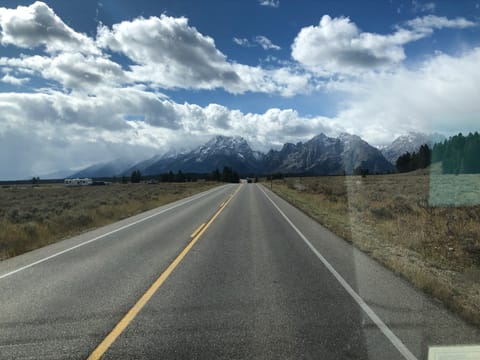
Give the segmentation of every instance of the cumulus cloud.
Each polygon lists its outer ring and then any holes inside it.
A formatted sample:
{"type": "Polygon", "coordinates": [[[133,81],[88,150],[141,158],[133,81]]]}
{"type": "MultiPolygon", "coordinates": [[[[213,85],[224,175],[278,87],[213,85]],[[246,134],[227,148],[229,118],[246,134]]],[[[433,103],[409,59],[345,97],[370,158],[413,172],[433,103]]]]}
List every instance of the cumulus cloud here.
{"type": "Polygon", "coordinates": [[[292,46],[292,54],[293,58],[309,69],[321,75],[333,73],[351,72],[358,68],[374,68],[379,66],[402,61],[406,57],[401,45],[411,39],[410,34],[404,33],[405,39],[397,39],[382,35],[362,32],[348,17],[332,18],[324,14],[318,26],[311,26],[303,28],[296,37],[292,46]]]}
{"type": "Polygon", "coordinates": [[[224,55],[216,47],[213,39],[200,33],[193,27],[189,26],[187,17],[175,18],[162,14],[160,17],[138,18],[132,21],[126,21],[113,25],[112,30],[104,26],[99,27],[97,41],[99,46],[124,54],[137,64],[131,67],[134,77],[142,81],[152,80],[163,87],[172,88],[178,87],[193,88],[212,88],[223,87],[234,90],[241,86],[241,80],[224,55]]]}
{"type": "Polygon", "coordinates": [[[14,85],[19,86],[24,85],[24,84],[29,82],[30,79],[27,77],[23,78],[19,78],[11,75],[7,73],[0,79],[0,81],[14,85]]]}
{"type": "Polygon", "coordinates": [[[250,91],[271,94],[278,94],[285,97],[289,97],[300,94],[309,93],[313,87],[311,84],[311,75],[300,69],[293,67],[283,67],[275,69],[263,69],[259,67],[252,67],[240,64],[234,64],[235,71],[238,73],[250,91]]]}
{"type": "Polygon", "coordinates": [[[480,103],[475,99],[479,91],[480,77],[478,66],[480,59],[480,47],[459,56],[438,55],[431,58],[422,64],[419,69],[411,70],[403,68],[393,73],[372,74],[358,81],[342,85],[342,91],[350,91],[350,98],[346,101],[346,105],[332,121],[347,131],[359,134],[375,144],[385,144],[391,142],[394,137],[410,131],[439,132],[447,136],[460,131],[466,132],[478,130],[478,113],[480,113],[480,103]]]}
{"type": "MultiPolygon", "coordinates": [[[[15,9],[0,8],[0,40],[2,45],[12,45],[22,48],[35,48],[43,46],[47,53],[15,58],[0,58],[0,66],[14,67],[16,72],[26,75],[32,75],[59,83],[56,87],[67,91],[81,91],[94,94],[104,88],[129,86],[140,83],[156,88],[171,89],[222,89],[235,94],[251,91],[266,91],[290,97],[298,81],[297,71],[291,71],[293,84],[288,77],[280,77],[258,66],[246,66],[229,61],[223,53],[216,48],[214,40],[188,24],[188,19],[183,17],[177,18],[162,15],[158,17],[140,18],[115,24],[110,28],[100,24],[97,30],[97,36],[95,40],[68,27],[45,3],[36,2],[29,6],[20,6],[15,9]],[[122,65],[113,61],[108,51],[124,54],[132,61],[132,65],[122,65]]],[[[253,42],[268,50],[280,48],[264,36],[258,36],[253,42]]],[[[23,81],[10,75],[3,77],[2,81],[19,84],[23,81]]],[[[296,88],[303,92],[307,88],[296,88]]],[[[246,39],[237,39],[241,43],[246,39]]]]}
{"type": "Polygon", "coordinates": [[[398,27],[394,33],[387,35],[363,32],[347,17],[332,18],[325,14],[320,21],[319,25],[306,27],[301,30],[295,39],[292,46],[292,57],[308,69],[321,76],[327,76],[340,73],[347,74],[354,74],[367,70],[372,70],[391,66],[402,62],[406,57],[403,45],[431,35],[434,29],[449,28],[464,28],[478,25],[463,18],[451,19],[431,15],[414,19],[405,23],[403,27],[398,27]]]}
{"type": "Polygon", "coordinates": [[[19,73],[35,74],[38,76],[48,80],[53,80],[61,84],[64,89],[69,89],[80,90],[88,92],[94,92],[100,88],[110,87],[119,85],[128,81],[128,77],[124,73],[120,65],[106,58],[97,56],[85,55],[81,53],[62,53],[54,56],[42,56],[38,55],[30,56],[25,56],[18,58],[0,58],[0,66],[15,67],[19,73]]]}
{"type": "Polygon", "coordinates": [[[285,139],[302,138],[325,128],[319,126],[321,120],[303,118],[294,110],[271,109],[263,114],[244,113],[216,104],[211,104],[204,107],[188,103],[180,104],[148,91],[130,88],[124,89],[106,90],[97,96],[76,95],[53,91],[49,94],[35,93],[0,93],[0,111],[3,120],[0,124],[0,133],[19,128],[31,128],[52,127],[76,129],[73,133],[78,135],[79,129],[97,132],[96,136],[112,142],[124,142],[126,134],[149,129],[143,133],[141,143],[158,149],[161,142],[152,141],[150,137],[145,141],[147,135],[163,133],[176,134],[171,140],[178,137],[181,141],[185,141],[186,137],[191,137],[194,143],[193,137],[200,135],[207,137],[222,133],[228,135],[242,134],[252,141],[265,147],[282,142],[285,139]]]}
{"type": "MultiPolygon", "coordinates": [[[[291,96],[293,88],[303,92],[309,87],[297,88],[299,77],[306,78],[293,69],[285,69],[292,77],[279,76],[275,73],[260,67],[251,66],[230,62],[224,54],[216,48],[214,40],[210,37],[202,34],[194,27],[190,26],[187,18],[175,18],[163,14],[159,17],[141,18],[116,24],[111,29],[101,25],[98,30],[97,43],[100,47],[124,54],[136,64],[130,66],[129,77],[134,81],[148,83],[163,88],[211,89],[222,88],[231,93],[243,93],[247,91],[277,93],[287,96],[291,96]]],[[[263,36],[259,36],[254,40],[264,48],[275,49],[279,47],[263,36]]],[[[251,43],[247,39],[233,38],[236,43],[247,46],[251,43]]]]}
{"type": "Polygon", "coordinates": [[[278,8],[280,5],[280,0],[258,0],[258,1],[261,6],[265,6],[269,7],[278,8]]]}
{"type": "Polygon", "coordinates": [[[94,41],[85,35],[76,32],[68,26],[54,13],[52,9],[42,2],[36,2],[29,6],[18,6],[16,9],[0,8],[0,40],[3,45],[14,45],[18,47],[29,48],[33,48],[41,45],[45,46],[47,52],[71,51],[75,52],[82,51],[88,53],[98,53],[94,41]]]}
{"type": "Polygon", "coordinates": [[[120,130],[125,129],[128,125],[118,119],[105,105],[109,106],[108,102],[102,102],[98,98],[84,97],[76,97],[61,93],[55,92],[51,94],[31,93],[0,93],[0,113],[2,113],[2,123],[0,129],[12,126],[28,126],[27,123],[31,121],[42,123],[47,123],[61,126],[65,124],[75,124],[80,126],[98,129],[120,130]]]}

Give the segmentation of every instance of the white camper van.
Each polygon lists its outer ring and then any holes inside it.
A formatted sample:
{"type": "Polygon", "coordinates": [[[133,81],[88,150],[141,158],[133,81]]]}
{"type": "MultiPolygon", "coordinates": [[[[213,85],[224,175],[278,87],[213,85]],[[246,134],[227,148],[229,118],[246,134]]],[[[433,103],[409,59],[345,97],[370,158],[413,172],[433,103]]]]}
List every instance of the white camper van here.
{"type": "Polygon", "coordinates": [[[67,186],[85,186],[90,185],[93,183],[92,179],[88,178],[75,178],[71,179],[65,179],[64,181],[64,185],[67,186]]]}

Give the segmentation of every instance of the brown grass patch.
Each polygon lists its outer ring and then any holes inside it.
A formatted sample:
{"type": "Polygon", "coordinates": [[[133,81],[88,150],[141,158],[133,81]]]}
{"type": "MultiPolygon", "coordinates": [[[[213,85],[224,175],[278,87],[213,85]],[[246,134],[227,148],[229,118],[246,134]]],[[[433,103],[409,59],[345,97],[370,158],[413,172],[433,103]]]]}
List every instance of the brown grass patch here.
{"type": "Polygon", "coordinates": [[[360,177],[353,176],[334,177],[289,178],[274,182],[273,188],[275,192],[337,234],[355,245],[410,281],[419,288],[441,300],[448,307],[460,314],[468,321],[480,326],[480,175],[431,175],[417,172],[413,174],[402,174],[360,177]]]}
{"type": "Polygon", "coordinates": [[[20,254],[46,245],[64,238],[78,234],[84,231],[108,224],[119,220],[209,189],[219,184],[216,183],[163,183],[151,185],[143,184],[115,184],[108,186],[95,186],[66,188],[62,185],[23,186],[0,187],[0,260],[20,254]]]}

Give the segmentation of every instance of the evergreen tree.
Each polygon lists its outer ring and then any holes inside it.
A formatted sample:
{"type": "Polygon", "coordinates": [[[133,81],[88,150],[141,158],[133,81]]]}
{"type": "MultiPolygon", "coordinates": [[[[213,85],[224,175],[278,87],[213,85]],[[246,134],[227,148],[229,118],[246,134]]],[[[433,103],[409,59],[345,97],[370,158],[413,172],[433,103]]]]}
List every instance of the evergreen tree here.
{"type": "Polygon", "coordinates": [[[399,173],[401,173],[411,171],[412,158],[411,154],[408,152],[399,157],[396,162],[396,168],[399,173]]]}
{"type": "Polygon", "coordinates": [[[141,173],[140,170],[134,170],[131,175],[131,182],[134,183],[140,183],[142,179],[141,173]]]}
{"type": "Polygon", "coordinates": [[[397,159],[396,164],[397,171],[401,173],[403,172],[407,172],[428,167],[431,163],[432,156],[432,152],[426,143],[419,148],[418,152],[414,152],[411,154],[408,152],[402,155],[397,159]]]}
{"type": "Polygon", "coordinates": [[[213,170],[215,171],[212,171],[211,177],[212,181],[217,181],[217,182],[221,180],[221,176],[220,172],[217,167],[217,169],[213,170]]]}
{"type": "Polygon", "coordinates": [[[480,134],[477,132],[473,133],[469,133],[466,137],[461,132],[440,144],[435,145],[432,152],[432,162],[441,162],[442,166],[442,172],[446,174],[473,173],[480,173],[480,134]]]}
{"type": "Polygon", "coordinates": [[[224,166],[222,174],[222,181],[225,182],[232,182],[232,179],[233,173],[231,168],[227,166],[224,166]]]}
{"type": "Polygon", "coordinates": [[[186,179],[184,174],[183,174],[181,170],[179,170],[175,177],[175,182],[185,182],[185,178],[186,179]]]}
{"type": "Polygon", "coordinates": [[[416,169],[422,169],[428,167],[431,163],[431,151],[428,145],[424,143],[419,149],[418,153],[414,153],[416,157],[416,161],[414,163],[416,169]]]}

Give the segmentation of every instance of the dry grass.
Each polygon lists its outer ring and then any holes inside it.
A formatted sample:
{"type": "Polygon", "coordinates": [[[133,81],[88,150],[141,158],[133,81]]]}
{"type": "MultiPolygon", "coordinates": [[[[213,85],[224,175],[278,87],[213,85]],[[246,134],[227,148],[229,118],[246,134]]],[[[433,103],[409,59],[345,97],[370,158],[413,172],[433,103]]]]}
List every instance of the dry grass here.
{"type": "Polygon", "coordinates": [[[274,191],[340,236],[351,242],[428,293],[443,301],[445,305],[460,314],[470,322],[480,325],[480,175],[448,175],[432,174],[425,171],[407,174],[360,177],[336,177],[290,178],[274,183],[274,191]]]}
{"type": "Polygon", "coordinates": [[[36,187],[28,186],[0,186],[0,260],[20,254],[96,227],[102,226],[208,189],[219,184],[215,183],[200,183],[164,183],[151,185],[143,184],[116,184],[109,186],[98,186],[66,188],[62,185],[45,185],[36,187]]]}

